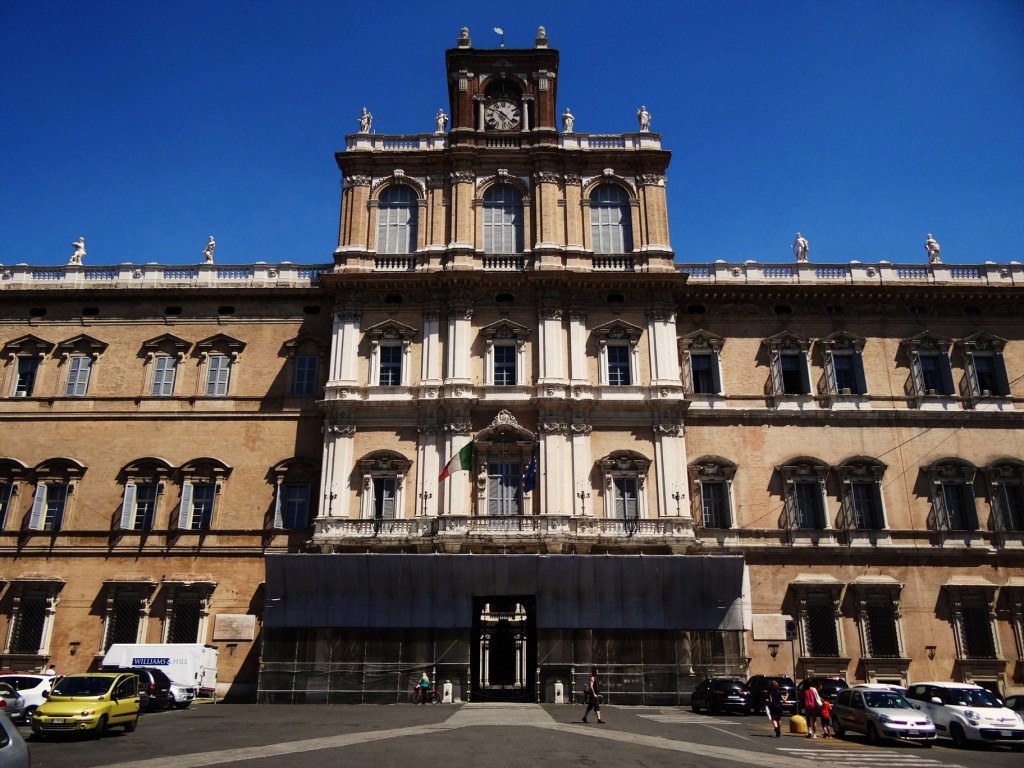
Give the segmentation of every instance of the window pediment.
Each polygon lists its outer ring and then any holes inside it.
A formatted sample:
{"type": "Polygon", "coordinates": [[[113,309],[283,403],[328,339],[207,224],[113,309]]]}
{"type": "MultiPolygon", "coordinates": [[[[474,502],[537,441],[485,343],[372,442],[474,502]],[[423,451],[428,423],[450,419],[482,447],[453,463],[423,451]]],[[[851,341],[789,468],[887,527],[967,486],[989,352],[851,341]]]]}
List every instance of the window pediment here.
{"type": "Polygon", "coordinates": [[[190,342],[172,334],[164,334],[153,339],[143,342],[142,347],[142,355],[150,357],[160,354],[166,354],[180,359],[184,357],[192,345],[190,342]]]}
{"type": "Polygon", "coordinates": [[[821,338],[819,342],[825,349],[836,350],[863,350],[866,341],[865,337],[845,331],[837,331],[821,338]]]}
{"type": "Polygon", "coordinates": [[[603,345],[609,342],[623,341],[627,341],[633,346],[637,345],[644,331],[639,327],[620,320],[616,320],[593,329],[592,333],[597,338],[599,343],[603,345]]]}
{"type": "Polygon", "coordinates": [[[232,471],[231,467],[218,459],[210,457],[199,457],[183,464],[179,470],[182,477],[188,480],[197,479],[211,481],[225,479],[232,471]]]}
{"type": "Polygon", "coordinates": [[[854,457],[844,461],[835,468],[844,480],[881,480],[888,465],[869,457],[854,457]]]}
{"type": "Polygon", "coordinates": [[[785,350],[806,352],[809,348],[811,341],[809,338],[788,330],[786,330],[772,336],[762,339],[762,344],[773,350],[785,350]]]}
{"type": "Polygon", "coordinates": [[[724,345],[725,338],[702,329],[699,329],[679,337],[678,342],[681,349],[686,350],[704,350],[709,351],[713,350],[720,351],[724,345]]]}
{"type": "Polygon", "coordinates": [[[195,354],[202,356],[207,356],[213,354],[225,354],[232,358],[236,358],[245,349],[246,343],[225,334],[217,334],[208,338],[196,343],[194,350],[195,354]]]}
{"type": "Polygon", "coordinates": [[[605,474],[615,474],[620,473],[637,475],[641,477],[645,476],[651,464],[651,460],[637,452],[629,450],[614,451],[599,460],[599,464],[605,474]]]}
{"type": "Polygon", "coordinates": [[[797,457],[777,467],[777,471],[788,481],[813,480],[823,481],[830,469],[829,465],[816,459],[808,457],[797,457]]]}
{"type": "Polygon", "coordinates": [[[954,481],[973,482],[977,468],[969,462],[954,458],[947,458],[934,462],[922,469],[933,482],[954,481]]]}
{"type": "Polygon", "coordinates": [[[70,480],[79,478],[87,471],[87,466],[74,459],[65,457],[58,457],[39,463],[34,469],[35,477],[42,479],[65,479],[70,480]]]}
{"type": "Polygon", "coordinates": [[[901,344],[909,350],[917,352],[948,352],[949,347],[951,342],[948,338],[937,335],[930,331],[926,330],[916,335],[903,340],[901,344]]]}
{"type": "Polygon", "coordinates": [[[74,354],[82,354],[93,358],[97,357],[105,351],[108,346],[108,344],[85,334],[81,334],[61,342],[56,345],[56,351],[60,356],[65,357],[74,354]]]}
{"type": "Polygon", "coordinates": [[[996,352],[1002,352],[1008,340],[987,332],[979,332],[957,341],[958,345],[968,352],[983,352],[987,351],[996,352]]]}
{"type": "Polygon", "coordinates": [[[329,345],[324,343],[321,339],[310,334],[303,334],[287,341],[283,343],[282,348],[283,354],[288,357],[293,357],[298,354],[303,352],[323,355],[328,351],[329,345]]]}
{"type": "Polygon", "coordinates": [[[507,320],[502,320],[484,327],[480,329],[480,333],[489,344],[495,341],[515,341],[522,344],[529,336],[531,331],[526,327],[514,322],[507,320]]]}
{"type": "Polygon", "coordinates": [[[366,335],[372,344],[389,343],[397,342],[406,343],[413,342],[419,330],[393,320],[389,320],[366,329],[366,335]]]}
{"type": "Polygon", "coordinates": [[[736,464],[722,457],[713,455],[704,455],[689,464],[690,471],[702,478],[706,479],[715,478],[727,480],[732,480],[735,475],[737,468],[736,464]]]}
{"type": "Polygon", "coordinates": [[[49,353],[55,347],[53,343],[34,335],[28,334],[6,342],[0,352],[5,357],[33,357],[40,358],[49,353]]]}
{"type": "Polygon", "coordinates": [[[521,426],[510,412],[502,409],[495,417],[491,424],[476,435],[473,443],[482,448],[486,448],[495,443],[518,444],[524,448],[532,448],[536,440],[536,435],[521,426]]]}
{"type": "Polygon", "coordinates": [[[411,468],[412,461],[398,452],[386,450],[369,453],[357,462],[364,475],[383,476],[406,475],[411,468]]]}
{"type": "Polygon", "coordinates": [[[122,474],[128,481],[139,482],[162,482],[174,472],[175,467],[164,459],[157,457],[143,457],[127,464],[122,469],[122,474]]]}
{"type": "Polygon", "coordinates": [[[1015,459],[1009,458],[994,461],[985,466],[984,470],[991,483],[1008,482],[1024,482],[1024,463],[1015,459]]]}

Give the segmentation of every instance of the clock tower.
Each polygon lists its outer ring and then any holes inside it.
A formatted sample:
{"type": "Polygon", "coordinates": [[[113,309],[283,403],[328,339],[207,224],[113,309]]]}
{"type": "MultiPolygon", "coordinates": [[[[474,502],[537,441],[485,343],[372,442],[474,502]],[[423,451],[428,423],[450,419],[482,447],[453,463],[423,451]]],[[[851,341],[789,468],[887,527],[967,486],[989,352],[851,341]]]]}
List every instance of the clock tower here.
{"type": "Polygon", "coordinates": [[[472,49],[468,30],[463,28],[455,48],[446,51],[446,60],[452,127],[449,137],[450,146],[482,146],[503,147],[557,144],[556,112],[555,108],[559,52],[549,47],[545,29],[540,27],[532,49],[472,49]]]}

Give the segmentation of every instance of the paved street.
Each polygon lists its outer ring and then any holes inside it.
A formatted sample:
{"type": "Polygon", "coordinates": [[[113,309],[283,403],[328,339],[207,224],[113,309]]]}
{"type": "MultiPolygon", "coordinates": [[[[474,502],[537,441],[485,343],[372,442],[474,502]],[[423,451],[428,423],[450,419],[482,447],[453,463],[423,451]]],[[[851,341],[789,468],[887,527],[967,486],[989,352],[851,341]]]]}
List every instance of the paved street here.
{"type": "Polygon", "coordinates": [[[1004,748],[957,750],[944,741],[929,749],[913,745],[869,746],[861,739],[810,740],[790,733],[777,740],[764,716],[701,716],[679,707],[606,707],[604,725],[579,723],[583,708],[563,705],[466,704],[462,705],[270,706],[198,703],[188,710],[145,714],[134,734],[112,731],[101,740],[31,740],[33,768],[192,768],[200,766],[243,766],[247,768],[297,768],[326,765],[387,767],[406,764],[420,768],[448,768],[465,765],[528,766],[705,767],[756,766],[767,768],[871,768],[983,768],[1021,765],[1021,755],[1004,748]]]}

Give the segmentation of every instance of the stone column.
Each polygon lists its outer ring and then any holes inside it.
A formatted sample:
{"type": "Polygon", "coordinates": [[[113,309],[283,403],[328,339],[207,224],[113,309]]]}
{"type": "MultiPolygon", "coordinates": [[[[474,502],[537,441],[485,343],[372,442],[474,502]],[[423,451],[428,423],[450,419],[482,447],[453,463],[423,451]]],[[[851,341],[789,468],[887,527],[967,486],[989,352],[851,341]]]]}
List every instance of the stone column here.
{"type": "Polygon", "coordinates": [[[332,416],[325,421],[320,504],[319,517],[345,518],[349,516],[350,501],[347,481],[353,466],[353,446],[356,429],[354,424],[344,422],[345,416],[332,416]]]}
{"type": "Polygon", "coordinates": [[[569,314],[570,382],[572,386],[589,385],[586,350],[586,313],[580,310],[571,310],[569,314]]]}
{"type": "Polygon", "coordinates": [[[543,477],[538,477],[537,487],[540,492],[540,514],[572,515],[572,485],[565,482],[565,478],[571,476],[571,451],[567,434],[568,426],[562,413],[556,408],[541,413],[538,429],[540,439],[538,471],[543,477]]]}
{"type": "Polygon", "coordinates": [[[333,341],[331,349],[330,372],[328,386],[357,386],[358,358],[358,348],[360,333],[360,314],[356,311],[342,309],[334,311],[333,320],[333,341]]]}
{"type": "Polygon", "coordinates": [[[446,358],[445,384],[471,386],[471,365],[472,323],[473,309],[468,307],[457,307],[449,310],[448,315],[446,358]]]}
{"type": "Polygon", "coordinates": [[[652,309],[647,312],[651,386],[668,385],[677,387],[681,385],[681,380],[676,337],[675,313],[668,309],[652,309]]]}
{"type": "Polygon", "coordinates": [[[578,516],[582,514],[593,515],[593,505],[596,501],[593,494],[600,492],[592,487],[593,462],[590,435],[594,427],[587,423],[589,414],[581,410],[573,413],[569,433],[572,461],[572,481],[570,491],[573,495],[571,499],[573,514],[578,516]],[[590,495],[581,500],[575,496],[581,491],[590,495]]]}
{"type": "Polygon", "coordinates": [[[362,250],[367,249],[368,225],[368,204],[370,197],[371,177],[366,175],[351,175],[342,179],[342,197],[339,222],[339,248],[362,250]]]}
{"type": "Polygon", "coordinates": [[[539,331],[538,335],[539,359],[538,384],[566,384],[565,362],[566,361],[564,335],[562,326],[563,310],[555,308],[542,308],[539,314],[539,331]]]}
{"type": "Polygon", "coordinates": [[[416,490],[416,509],[415,516],[435,516],[442,507],[439,485],[437,479],[442,467],[442,460],[440,440],[441,432],[432,412],[425,423],[418,427],[419,435],[416,450],[416,469],[417,473],[416,490]],[[424,493],[429,495],[424,504],[424,493]]]}
{"type": "Polygon", "coordinates": [[[654,430],[655,475],[657,479],[657,517],[678,516],[692,520],[688,495],[687,468],[687,455],[685,441],[685,432],[681,414],[669,412],[661,414],[654,430]],[[679,499],[674,498],[674,494],[679,494],[679,499]]]}
{"type": "MultiPolygon", "coordinates": [[[[421,368],[420,379],[422,388],[431,389],[438,389],[442,382],[440,328],[439,320],[440,314],[438,310],[426,310],[423,316],[423,328],[421,348],[421,368]]],[[[436,390],[432,397],[437,398],[436,390]]],[[[421,393],[421,398],[425,396],[421,393]]]]}
{"type": "Polygon", "coordinates": [[[469,170],[451,172],[451,200],[450,211],[452,240],[448,248],[470,252],[463,255],[462,261],[456,260],[455,266],[471,267],[471,254],[475,246],[475,218],[474,214],[475,174],[469,170]]]}
{"type": "MultiPolygon", "coordinates": [[[[438,508],[450,515],[470,516],[473,511],[472,501],[477,492],[478,472],[480,465],[480,457],[474,454],[472,465],[468,471],[456,471],[439,484],[439,492],[443,498],[443,504],[438,508]]],[[[438,475],[443,466],[453,458],[472,438],[472,424],[468,407],[456,406],[449,410],[447,422],[444,426],[444,449],[438,464],[438,475]]]]}

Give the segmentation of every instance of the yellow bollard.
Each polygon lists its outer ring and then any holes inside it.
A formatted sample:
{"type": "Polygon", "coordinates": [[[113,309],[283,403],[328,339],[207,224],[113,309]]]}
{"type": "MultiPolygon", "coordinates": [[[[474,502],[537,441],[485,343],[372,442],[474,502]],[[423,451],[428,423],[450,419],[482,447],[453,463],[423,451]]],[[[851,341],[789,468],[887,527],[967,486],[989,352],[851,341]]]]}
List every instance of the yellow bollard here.
{"type": "Polygon", "coordinates": [[[790,717],[789,726],[789,732],[792,734],[805,734],[808,732],[807,723],[804,717],[800,715],[794,715],[790,717]]]}

